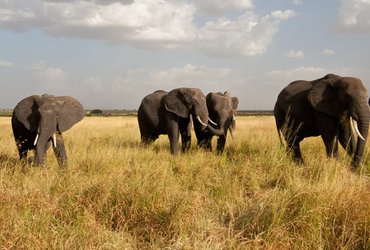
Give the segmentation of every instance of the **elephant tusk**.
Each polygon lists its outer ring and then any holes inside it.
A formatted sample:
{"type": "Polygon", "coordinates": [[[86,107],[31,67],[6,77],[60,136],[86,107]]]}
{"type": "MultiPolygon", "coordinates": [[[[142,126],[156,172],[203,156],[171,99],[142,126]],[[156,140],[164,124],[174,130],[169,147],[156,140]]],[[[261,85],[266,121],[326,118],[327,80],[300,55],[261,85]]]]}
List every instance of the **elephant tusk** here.
{"type": "Polygon", "coordinates": [[[54,133],[52,137],[52,140],[54,148],[56,148],[57,144],[56,138],[56,134],[54,133]]]}
{"type": "Polygon", "coordinates": [[[209,126],[203,122],[199,116],[200,115],[196,116],[196,119],[204,126],[209,126]]]}
{"type": "Polygon", "coordinates": [[[349,117],[350,121],[350,126],[352,133],[355,133],[354,124],[354,122],[351,116],[349,117]]]}
{"type": "Polygon", "coordinates": [[[236,119],[235,115],[232,115],[232,120],[235,121],[236,119]]]}
{"type": "Polygon", "coordinates": [[[366,141],[365,139],[361,134],[358,129],[357,122],[350,117],[350,120],[352,121],[350,121],[352,129],[354,129],[358,136],[358,137],[364,141],[366,141]]]}
{"type": "Polygon", "coordinates": [[[213,121],[209,118],[208,117],[209,122],[216,126],[218,126],[218,124],[213,121]]]}
{"type": "Polygon", "coordinates": [[[34,146],[37,144],[39,135],[38,132],[34,141],[34,145],[33,143],[34,146]]]}
{"type": "Polygon", "coordinates": [[[231,127],[229,127],[230,135],[232,139],[234,139],[233,132],[231,127]]]}

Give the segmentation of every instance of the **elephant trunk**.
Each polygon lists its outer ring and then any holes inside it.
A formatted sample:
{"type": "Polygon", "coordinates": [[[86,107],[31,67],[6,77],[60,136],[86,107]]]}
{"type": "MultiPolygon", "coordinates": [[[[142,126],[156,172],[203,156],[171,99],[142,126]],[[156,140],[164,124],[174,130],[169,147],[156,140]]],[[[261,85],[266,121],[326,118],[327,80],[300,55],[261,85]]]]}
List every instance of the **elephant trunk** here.
{"type": "MultiPolygon", "coordinates": [[[[213,128],[210,124],[212,122],[209,122],[209,115],[207,111],[200,112],[202,111],[198,110],[195,110],[194,114],[197,121],[199,122],[201,131],[205,131],[206,130],[213,134],[213,135],[220,136],[224,135],[224,131],[220,129],[213,128]]],[[[194,116],[193,117],[194,119],[194,116]]]]}
{"type": "Polygon", "coordinates": [[[38,165],[42,165],[44,162],[45,155],[47,148],[47,144],[50,138],[50,136],[46,135],[46,133],[44,130],[42,133],[38,134],[38,139],[36,143],[35,149],[36,155],[36,164],[38,165]]]}
{"type": "Polygon", "coordinates": [[[357,117],[353,117],[357,120],[358,128],[358,132],[362,135],[358,137],[356,149],[355,153],[352,160],[351,165],[353,168],[357,168],[360,164],[363,156],[366,143],[366,139],[368,135],[369,126],[370,120],[370,111],[368,106],[367,105],[363,105],[360,109],[361,111],[357,117]],[[360,137],[362,136],[363,138],[360,137]]]}
{"type": "Polygon", "coordinates": [[[212,134],[217,136],[221,136],[225,135],[225,133],[223,129],[216,129],[211,126],[210,126],[208,123],[207,128],[212,134]]]}
{"type": "Polygon", "coordinates": [[[48,141],[52,138],[54,133],[55,133],[56,124],[56,120],[54,119],[46,119],[43,117],[41,117],[39,124],[37,137],[35,140],[36,164],[39,165],[43,165],[45,156],[48,145],[47,146],[48,141]]]}

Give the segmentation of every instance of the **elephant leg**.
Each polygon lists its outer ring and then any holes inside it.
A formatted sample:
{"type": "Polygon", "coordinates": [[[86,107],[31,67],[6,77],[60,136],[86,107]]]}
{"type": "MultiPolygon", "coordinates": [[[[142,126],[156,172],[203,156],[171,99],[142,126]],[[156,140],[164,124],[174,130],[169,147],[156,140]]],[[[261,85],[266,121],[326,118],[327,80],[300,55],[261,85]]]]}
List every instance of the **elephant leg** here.
{"type": "Polygon", "coordinates": [[[321,136],[325,145],[326,151],[326,153],[327,157],[331,157],[338,158],[338,140],[337,136],[333,135],[335,136],[329,135],[331,136],[325,135],[323,135],[321,136]]]}
{"type": "Polygon", "coordinates": [[[301,164],[303,164],[303,158],[301,154],[300,147],[299,143],[292,145],[293,156],[293,160],[298,163],[301,164]]]}
{"type": "Polygon", "coordinates": [[[207,132],[204,132],[204,133],[200,139],[198,139],[198,145],[199,147],[208,151],[212,151],[212,137],[214,137],[207,132]]]}
{"type": "Polygon", "coordinates": [[[293,161],[299,164],[303,164],[304,163],[300,148],[300,143],[304,138],[304,136],[300,135],[300,132],[302,128],[302,123],[298,121],[296,123],[293,119],[286,117],[287,121],[286,122],[282,128],[282,132],[284,136],[285,140],[287,144],[287,149],[286,147],[287,152],[292,154],[293,161]]]}
{"type": "Polygon", "coordinates": [[[27,159],[28,151],[29,150],[25,149],[21,148],[23,149],[18,149],[19,153],[19,157],[21,161],[26,161],[27,159]]]}
{"type": "Polygon", "coordinates": [[[220,136],[217,141],[217,151],[220,155],[224,150],[224,149],[226,141],[226,136],[220,136]]]}
{"type": "Polygon", "coordinates": [[[347,120],[346,120],[342,123],[339,124],[338,133],[338,137],[339,142],[345,150],[347,154],[351,156],[354,154],[356,147],[356,140],[352,132],[349,119],[347,120]]]}
{"type": "Polygon", "coordinates": [[[33,146],[34,138],[32,141],[32,135],[28,134],[24,135],[17,131],[14,131],[15,141],[19,156],[19,159],[23,162],[27,162],[28,149],[29,150],[33,148],[33,146]]]}
{"type": "Polygon", "coordinates": [[[207,136],[207,137],[204,144],[204,148],[208,151],[212,151],[212,137],[214,136],[211,135],[207,136]]]}
{"type": "Polygon", "coordinates": [[[185,152],[189,150],[191,146],[191,129],[190,120],[184,122],[180,122],[179,127],[180,132],[181,136],[182,144],[182,152],[185,152]]]}
{"type": "Polygon", "coordinates": [[[333,157],[338,158],[338,122],[332,118],[328,116],[317,116],[317,128],[318,126],[323,141],[325,145],[327,158],[328,157],[333,157]]]}
{"type": "Polygon", "coordinates": [[[57,159],[59,166],[67,167],[67,156],[66,152],[63,138],[61,133],[56,133],[56,145],[53,145],[53,147],[54,153],[57,159]]]}
{"type": "Polygon", "coordinates": [[[297,162],[297,163],[301,164],[304,162],[301,154],[300,147],[300,141],[304,140],[297,136],[293,136],[295,137],[286,138],[287,144],[287,152],[292,152],[293,161],[297,162]]]}
{"type": "Polygon", "coordinates": [[[19,155],[19,159],[22,161],[26,161],[27,160],[28,148],[28,144],[26,143],[21,139],[18,141],[17,139],[16,143],[19,155]]]}
{"type": "Polygon", "coordinates": [[[175,119],[170,119],[168,122],[168,136],[170,143],[170,152],[175,155],[177,155],[179,150],[178,148],[179,134],[179,129],[177,121],[173,120],[175,119]]]}
{"type": "Polygon", "coordinates": [[[157,139],[158,139],[159,136],[157,135],[151,135],[143,136],[142,134],[141,139],[141,143],[144,145],[148,145],[152,143],[157,139]]]}

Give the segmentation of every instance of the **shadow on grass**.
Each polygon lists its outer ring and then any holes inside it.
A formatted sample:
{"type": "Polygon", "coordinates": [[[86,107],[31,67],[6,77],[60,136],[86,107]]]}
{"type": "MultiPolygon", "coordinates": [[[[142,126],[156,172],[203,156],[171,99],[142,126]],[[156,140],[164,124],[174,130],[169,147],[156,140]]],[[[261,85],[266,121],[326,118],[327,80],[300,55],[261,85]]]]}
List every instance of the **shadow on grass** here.
{"type": "Polygon", "coordinates": [[[0,168],[4,168],[6,167],[18,165],[20,163],[20,159],[19,161],[18,157],[14,157],[14,156],[1,153],[0,154],[0,168]]]}
{"type": "Polygon", "coordinates": [[[33,156],[29,157],[28,157],[27,161],[21,160],[17,156],[0,153],[0,169],[12,172],[17,171],[25,172],[31,168],[38,167],[43,167],[47,166],[47,163],[43,165],[37,165],[33,163],[33,156]]]}
{"type": "Polygon", "coordinates": [[[129,148],[131,149],[135,149],[143,147],[142,143],[136,140],[134,141],[131,140],[127,141],[123,141],[119,143],[118,144],[119,147],[129,148]]]}

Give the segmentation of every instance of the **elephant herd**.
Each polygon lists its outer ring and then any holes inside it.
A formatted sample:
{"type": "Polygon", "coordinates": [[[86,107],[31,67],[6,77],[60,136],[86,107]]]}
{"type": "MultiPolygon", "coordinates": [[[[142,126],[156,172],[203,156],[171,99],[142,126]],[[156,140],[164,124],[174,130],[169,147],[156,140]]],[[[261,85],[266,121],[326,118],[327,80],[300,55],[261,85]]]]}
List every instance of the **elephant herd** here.
{"type": "MultiPolygon", "coordinates": [[[[360,165],[364,152],[369,128],[370,112],[367,91],[360,79],[353,77],[342,77],[331,73],[321,78],[311,81],[300,80],[292,82],[279,93],[274,108],[274,114],[279,137],[281,142],[285,141],[287,152],[291,152],[294,160],[299,163],[303,162],[299,144],[304,138],[314,136],[321,136],[325,146],[327,157],[337,157],[339,143],[352,158],[351,166],[354,170],[360,165]]],[[[190,149],[192,124],[198,142],[198,146],[207,150],[212,150],[211,141],[213,136],[217,136],[217,152],[222,153],[224,149],[228,130],[232,137],[235,126],[235,116],[239,101],[237,97],[233,97],[227,92],[210,93],[205,96],[199,88],[177,88],[168,92],[161,90],[156,91],[144,97],[138,110],[138,122],[141,138],[141,144],[146,145],[152,143],[162,134],[167,134],[170,142],[170,152],[176,155],[179,151],[179,137],[181,136],[181,150],[185,152],[190,149]]],[[[35,150],[35,156],[34,163],[39,165],[44,163],[46,150],[52,145],[55,154],[60,166],[67,166],[67,157],[63,140],[62,133],[84,118],[85,112],[80,102],[70,96],[34,95],[25,98],[17,104],[13,111],[11,122],[14,136],[20,159],[27,162],[27,150],[35,150]]]]}
{"type": "Polygon", "coordinates": [[[178,145],[179,136],[181,136],[182,146],[182,151],[185,152],[190,148],[191,134],[191,120],[193,120],[194,131],[198,140],[198,145],[207,149],[211,150],[211,140],[214,135],[219,136],[217,147],[218,152],[222,152],[224,148],[226,139],[227,131],[231,132],[235,125],[235,115],[239,100],[235,97],[231,97],[228,92],[222,93],[209,93],[206,97],[199,88],[178,88],[168,92],[159,90],[144,97],[138,110],[138,120],[142,143],[147,144],[153,142],[158,138],[160,134],[167,134],[169,138],[171,153],[176,154],[179,152],[178,145]]]}

